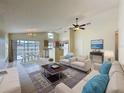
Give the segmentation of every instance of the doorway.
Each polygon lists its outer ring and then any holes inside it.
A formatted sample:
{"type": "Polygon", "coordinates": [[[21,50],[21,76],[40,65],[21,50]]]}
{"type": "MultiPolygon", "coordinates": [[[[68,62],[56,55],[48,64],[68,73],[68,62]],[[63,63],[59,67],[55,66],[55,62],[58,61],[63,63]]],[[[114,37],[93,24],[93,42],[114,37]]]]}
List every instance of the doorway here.
{"type": "Polygon", "coordinates": [[[118,41],[119,37],[118,32],[117,30],[115,33],[115,60],[118,61],[118,45],[119,45],[118,41]]]}

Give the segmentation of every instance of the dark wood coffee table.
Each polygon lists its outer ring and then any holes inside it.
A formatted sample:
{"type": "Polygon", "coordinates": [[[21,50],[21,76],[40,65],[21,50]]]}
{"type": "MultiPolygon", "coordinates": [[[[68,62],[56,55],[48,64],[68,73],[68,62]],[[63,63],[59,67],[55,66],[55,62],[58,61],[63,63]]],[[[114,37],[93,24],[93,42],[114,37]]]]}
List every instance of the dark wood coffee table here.
{"type": "Polygon", "coordinates": [[[67,67],[61,64],[60,63],[58,68],[54,68],[50,67],[54,64],[45,64],[47,65],[42,65],[42,68],[44,68],[44,73],[43,73],[46,78],[51,82],[53,83],[65,77],[65,76],[62,72],[67,69],[67,67]]]}

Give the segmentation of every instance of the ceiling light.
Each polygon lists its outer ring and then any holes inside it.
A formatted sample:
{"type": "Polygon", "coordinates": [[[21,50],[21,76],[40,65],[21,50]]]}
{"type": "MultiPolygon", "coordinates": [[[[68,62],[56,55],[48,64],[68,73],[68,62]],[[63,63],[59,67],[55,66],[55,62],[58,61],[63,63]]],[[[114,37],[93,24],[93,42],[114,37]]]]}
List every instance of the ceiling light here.
{"type": "Polygon", "coordinates": [[[81,28],[77,27],[75,29],[76,31],[80,29],[81,28]]]}

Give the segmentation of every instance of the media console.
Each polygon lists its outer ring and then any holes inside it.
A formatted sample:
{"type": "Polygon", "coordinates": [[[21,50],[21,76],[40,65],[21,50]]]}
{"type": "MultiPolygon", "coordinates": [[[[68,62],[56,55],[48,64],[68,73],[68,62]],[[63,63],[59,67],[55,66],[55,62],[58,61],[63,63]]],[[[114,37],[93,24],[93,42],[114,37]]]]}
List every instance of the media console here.
{"type": "Polygon", "coordinates": [[[90,55],[91,61],[96,60],[95,58],[94,60],[95,56],[99,57],[99,58],[102,64],[104,60],[104,53],[102,52],[97,52],[94,51],[90,52],[90,55]]]}

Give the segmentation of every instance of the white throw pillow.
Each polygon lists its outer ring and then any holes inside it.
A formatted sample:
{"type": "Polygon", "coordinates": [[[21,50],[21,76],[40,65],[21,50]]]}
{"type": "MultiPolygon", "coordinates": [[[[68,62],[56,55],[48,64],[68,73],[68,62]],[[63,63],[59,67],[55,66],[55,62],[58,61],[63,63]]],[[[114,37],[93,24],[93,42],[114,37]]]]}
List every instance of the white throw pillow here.
{"type": "Polygon", "coordinates": [[[124,86],[123,88],[124,82],[124,73],[116,72],[115,72],[110,79],[110,80],[107,87],[106,92],[107,93],[124,93],[124,86]]]}
{"type": "Polygon", "coordinates": [[[77,61],[82,62],[84,61],[84,59],[80,57],[79,58],[78,56],[77,61]]]}
{"type": "Polygon", "coordinates": [[[71,62],[77,61],[77,58],[75,57],[73,57],[69,59],[71,62]]]}

